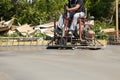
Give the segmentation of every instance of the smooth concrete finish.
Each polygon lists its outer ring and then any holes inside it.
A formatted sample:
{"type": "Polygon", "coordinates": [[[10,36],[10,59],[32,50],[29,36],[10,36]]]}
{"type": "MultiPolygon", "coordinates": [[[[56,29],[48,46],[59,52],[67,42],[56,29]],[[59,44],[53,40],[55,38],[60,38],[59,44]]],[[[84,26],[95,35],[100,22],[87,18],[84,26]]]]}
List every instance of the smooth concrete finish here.
{"type": "Polygon", "coordinates": [[[5,46],[4,48],[0,48],[0,80],[120,80],[120,46],[108,46],[104,49],[98,50],[87,50],[83,49],[69,50],[47,50],[44,48],[40,48],[24,47],[20,48],[16,47],[12,48],[8,47],[5,51],[5,46]]]}

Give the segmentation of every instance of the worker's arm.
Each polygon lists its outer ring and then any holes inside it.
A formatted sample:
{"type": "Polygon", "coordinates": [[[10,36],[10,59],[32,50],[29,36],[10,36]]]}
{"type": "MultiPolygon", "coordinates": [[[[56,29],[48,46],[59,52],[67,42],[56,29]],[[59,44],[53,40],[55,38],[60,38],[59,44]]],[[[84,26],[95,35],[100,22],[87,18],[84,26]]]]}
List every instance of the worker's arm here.
{"type": "Polygon", "coordinates": [[[78,3],[75,7],[69,8],[67,5],[66,10],[69,11],[75,11],[79,9],[80,7],[80,5],[78,3]]]}

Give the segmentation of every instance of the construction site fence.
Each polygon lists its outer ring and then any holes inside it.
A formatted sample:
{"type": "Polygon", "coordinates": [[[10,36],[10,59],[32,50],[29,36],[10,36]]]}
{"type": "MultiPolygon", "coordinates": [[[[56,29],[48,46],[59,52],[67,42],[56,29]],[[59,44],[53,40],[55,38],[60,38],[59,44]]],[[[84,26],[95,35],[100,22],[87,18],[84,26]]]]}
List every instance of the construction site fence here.
{"type": "Polygon", "coordinates": [[[43,44],[43,46],[48,44],[48,40],[44,40],[43,38],[35,37],[0,37],[0,47],[3,46],[40,46],[38,45],[42,46],[43,44]]]}

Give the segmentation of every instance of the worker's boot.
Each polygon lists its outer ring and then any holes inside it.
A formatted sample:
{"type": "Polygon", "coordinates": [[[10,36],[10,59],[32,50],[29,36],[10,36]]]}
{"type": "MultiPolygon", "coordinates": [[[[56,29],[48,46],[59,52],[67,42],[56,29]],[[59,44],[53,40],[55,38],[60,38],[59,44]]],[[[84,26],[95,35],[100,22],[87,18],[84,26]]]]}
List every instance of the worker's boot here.
{"type": "Polygon", "coordinates": [[[52,31],[59,34],[62,34],[62,28],[61,30],[58,26],[57,28],[52,31]]]}
{"type": "Polygon", "coordinates": [[[68,35],[72,37],[74,37],[73,32],[72,30],[69,30],[68,35]]]}

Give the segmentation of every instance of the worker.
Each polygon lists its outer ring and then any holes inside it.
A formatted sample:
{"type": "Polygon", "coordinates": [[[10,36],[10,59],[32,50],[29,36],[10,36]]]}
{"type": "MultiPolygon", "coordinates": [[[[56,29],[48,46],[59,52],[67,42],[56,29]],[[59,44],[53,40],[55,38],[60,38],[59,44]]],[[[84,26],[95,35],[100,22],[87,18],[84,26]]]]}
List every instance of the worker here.
{"type": "MultiPolygon", "coordinates": [[[[66,7],[66,11],[68,12],[67,17],[72,18],[72,21],[70,27],[68,31],[69,31],[68,34],[73,35],[73,33],[75,30],[75,26],[77,25],[77,21],[79,17],[84,17],[85,15],[84,11],[85,11],[84,5],[84,1],[82,0],[68,0],[68,5],[66,7]]],[[[65,14],[61,14],[58,21],[57,28],[53,31],[56,32],[61,33],[62,31],[62,27],[64,23],[65,14]]]]}

